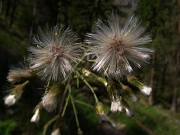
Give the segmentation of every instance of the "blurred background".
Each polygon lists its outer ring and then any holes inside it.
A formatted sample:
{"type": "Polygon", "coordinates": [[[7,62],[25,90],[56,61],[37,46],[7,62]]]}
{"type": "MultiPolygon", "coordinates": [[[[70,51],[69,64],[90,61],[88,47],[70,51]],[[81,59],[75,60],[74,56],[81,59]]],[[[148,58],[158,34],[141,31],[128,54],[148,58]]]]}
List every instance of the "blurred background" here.
{"type": "MultiPolygon", "coordinates": [[[[107,134],[116,135],[180,135],[180,84],[180,79],[179,75],[180,65],[179,66],[180,58],[180,0],[93,0],[9,0],[0,0],[0,135],[38,135],[42,132],[44,124],[58,112],[48,113],[43,111],[41,115],[41,119],[38,124],[30,123],[34,107],[41,97],[41,89],[34,88],[36,84],[27,89],[30,90],[25,92],[20,100],[14,106],[10,107],[5,106],[3,99],[9,92],[9,88],[6,77],[11,66],[15,66],[26,57],[29,56],[26,47],[30,45],[30,39],[34,33],[36,34],[38,26],[43,27],[47,25],[54,27],[56,25],[63,24],[67,27],[70,27],[79,37],[81,42],[83,42],[85,34],[91,30],[98,18],[102,20],[107,20],[108,16],[113,12],[117,12],[120,16],[125,17],[129,14],[134,12],[142,21],[142,25],[144,25],[152,36],[153,41],[147,46],[155,50],[149,65],[145,65],[141,70],[136,71],[138,78],[153,89],[152,95],[145,97],[141,94],[138,95],[139,101],[136,103],[129,103],[135,111],[135,115],[132,119],[121,113],[114,114],[108,113],[110,102],[106,95],[105,89],[97,84],[93,84],[97,87],[97,94],[105,105],[109,117],[114,121],[117,126],[114,128],[107,124],[98,124],[97,117],[94,111],[82,106],[77,106],[79,113],[80,125],[85,135],[109,135],[107,134]]],[[[66,123],[62,132],[63,135],[77,135],[76,126],[74,119],[73,112],[70,111],[67,115],[70,118],[61,123],[66,123]]],[[[88,90],[83,85],[80,91],[74,89],[74,95],[78,98],[91,103],[92,96],[88,90]]],[[[52,125],[48,129],[47,134],[50,134],[52,130],[52,125]]]]}

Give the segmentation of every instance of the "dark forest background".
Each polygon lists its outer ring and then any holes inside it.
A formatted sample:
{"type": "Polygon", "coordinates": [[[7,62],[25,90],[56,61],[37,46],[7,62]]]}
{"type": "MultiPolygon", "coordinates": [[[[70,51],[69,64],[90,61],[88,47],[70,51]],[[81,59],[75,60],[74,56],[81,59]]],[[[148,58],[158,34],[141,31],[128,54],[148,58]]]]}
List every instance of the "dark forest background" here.
{"type": "MultiPolygon", "coordinates": [[[[179,78],[180,62],[180,0],[140,0],[138,1],[122,0],[52,0],[0,0],[0,93],[0,135],[27,135],[40,134],[43,128],[44,123],[54,115],[45,112],[42,114],[41,121],[38,125],[29,122],[32,115],[33,108],[36,104],[39,97],[40,99],[41,92],[36,89],[25,93],[23,98],[15,105],[11,107],[4,106],[3,97],[8,94],[8,85],[6,81],[6,78],[9,68],[14,65],[23,60],[27,55],[26,47],[31,44],[31,38],[39,26],[44,28],[46,25],[53,26],[63,24],[76,32],[82,42],[83,42],[85,34],[91,30],[98,18],[106,20],[112,11],[117,12],[120,16],[125,17],[133,11],[142,21],[142,25],[144,25],[152,36],[153,41],[148,45],[155,50],[149,65],[144,66],[140,71],[137,68],[138,78],[153,88],[153,93],[148,97],[144,98],[138,103],[133,103],[137,114],[134,119],[126,118],[127,116],[119,114],[112,115],[112,118],[120,120],[116,123],[119,123],[127,125],[119,131],[118,134],[139,134],[143,135],[150,134],[166,135],[171,134],[180,134],[180,130],[178,129],[180,114],[180,76],[179,78]],[[137,7],[132,7],[132,4],[137,2],[137,7]]],[[[81,124],[85,134],[105,134],[107,130],[110,132],[107,127],[99,127],[96,121],[91,119],[95,114],[89,114],[81,118],[82,122],[81,124]],[[83,122],[88,123],[87,125],[83,125],[83,122]],[[92,131],[87,132],[87,128],[92,131]]],[[[68,130],[63,134],[76,134],[75,122],[69,126],[68,130]]],[[[84,108],[81,115],[88,113],[88,110],[84,108]]],[[[110,134],[115,134],[115,130],[110,134]]]]}

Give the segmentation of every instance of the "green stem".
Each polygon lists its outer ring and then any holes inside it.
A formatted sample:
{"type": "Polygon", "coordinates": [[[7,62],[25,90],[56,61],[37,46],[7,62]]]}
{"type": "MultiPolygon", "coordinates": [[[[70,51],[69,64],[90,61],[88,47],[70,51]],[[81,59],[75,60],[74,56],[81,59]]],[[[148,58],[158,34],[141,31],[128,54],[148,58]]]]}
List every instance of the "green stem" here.
{"type": "Polygon", "coordinates": [[[107,86],[107,82],[104,78],[100,77],[88,70],[84,68],[82,70],[83,73],[87,72],[99,81],[105,85],[103,86],[107,86]]]}
{"type": "Polygon", "coordinates": [[[86,103],[78,100],[74,100],[75,103],[78,103],[84,105],[93,109],[95,108],[93,106],[86,103]]]}
{"type": "Polygon", "coordinates": [[[63,111],[61,115],[63,117],[65,113],[69,100],[70,96],[69,94],[66,100],[65,107],[64,105],[63,111]]]}
{"type": "Polygon", "coordinates": [[[28,79],[27,81],[23,83],[23,86],[26,86],[30,81],[28,79]]]}
{"type": "Polygon", "coordinates": [[[45,94],[47,92],[50,85],[50,80],[49,80],[46,86],[45,94]]]}
{"type": "Polygon", "coordinates": [[[97,97],[93,89],[90,84],[86,81],[84,77],[78,73],[80,76],[80,77],[84,83],[88,86],[92,93],[97,104],[98,101],[99,102],[97,97]]]}
{"type": "Polygon", "coordinates": [[[48,126],[52,123],[57,119],[60,117],[57,115],[56,116],[47,122],[43,129],[45,129],[43,131],[43,135],[46,135],[46,133],[48,126]]]}
{"type": "Polygon", "coordinates": [[[74,103],[73,99],[71,95],[71,86],[69,84],[69,95],[71,99],[71,104],[72,102],[73,109],[75,116],[76,123],[78,128],[79,128],[79,123],[77,115],[77,113],[74,103]]]}
{"type": "Polygon", "coordinates": [[[86,56],[87,55],[83,55],[81,58],[81,61],[78,62],[70,72],[63,82],[65,83],[69,78],[70,76],[73,72],[79,65],[83,60],[86,56]]]}
{"type": "Polygon", "coordinates": [[[77,115],[77,113],[74,103],[72,96],[71,97],[71,101],[73,108],[75,116],[76,123],[78,128],[79,128],[79,123],[77,115]]]}

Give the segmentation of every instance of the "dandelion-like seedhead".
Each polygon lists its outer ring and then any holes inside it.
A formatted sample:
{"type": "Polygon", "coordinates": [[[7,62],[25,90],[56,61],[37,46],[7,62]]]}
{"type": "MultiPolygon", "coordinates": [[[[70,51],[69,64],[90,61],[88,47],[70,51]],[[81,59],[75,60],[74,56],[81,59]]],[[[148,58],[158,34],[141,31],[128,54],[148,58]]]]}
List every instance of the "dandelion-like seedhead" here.
{"type": "Polygon", "coordinates": [[[39,34],[34,37],[34,39],[33,43],[37,46],[32,46],[28,48],[28,49],[31,54],[31,69],[37,71],[42,78],[43,79],[51,80],[56,81],[59,79],[61,79],[65,78],[67,74],[72,68],[72,62],[77,62],[79,54],[77,43],[76,43],[78,39],[74,33],[73,33],[69,28],[65,29],[64,26],[57,27],[57,26],[53,28],[48,28],[43,32],[41,28],[39,28],[38,33],[39,34]]]}
{"type": "Polygon", "coordinates": [[[88,33],[86,43],[90,44],[89,49],[90,47],[90,51],[89,54],[93,54],[97,56],[93,65],[93,70],[100,72],[101,72],[106,75],[107,74],[111,77],[115,77],[119,78],[125,75],[125,76],[131,73],[133,70],[131,63],[140,68],[142,63],[147,63],[147,61],[150,57],[150,55],[153,51],[151,49],[140,47],[138,46],[141,45],[146,44],[151,41],[151,36],[146,33],[145,32],[145,28],[140,26],[140,22],[138,18],[133,15],[128,18],[124,23],[121,23],[121,22],[118,15],[116,14],[112,14],[108,21],[108,25],[107,25],[100,20],[98,21],[93,33],[88,33]]]}

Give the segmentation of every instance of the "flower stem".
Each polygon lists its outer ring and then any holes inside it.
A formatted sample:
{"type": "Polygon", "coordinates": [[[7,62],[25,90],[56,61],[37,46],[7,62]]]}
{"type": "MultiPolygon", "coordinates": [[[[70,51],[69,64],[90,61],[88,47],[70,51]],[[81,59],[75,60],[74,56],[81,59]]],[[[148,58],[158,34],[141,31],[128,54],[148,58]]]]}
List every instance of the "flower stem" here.
{"type": "Polygon", "coordinates": [[[29,80],[28,80],[22,84],[24,85],[22,86],[26,86],[29,82],[29,80]]]}
{"type": "Polygon", "coordinates": [[[45,87],[46,87],[45,94],[47,92],[50,85],[50,79],[45,87]]]}
{"type": "Polygon", "coordinates": [[[78,100],[74,100],[75,103],[78,103],[88,107],[93,109],[95,108],[91,105],[84,102],[78,100]]]}
{"type": "Polygon", "coordinates": [[[80,77],[84,83],[88,86],[92,93],[94,97],[96,103],[99,102],[97,97],[93,89],[89,83],[87,82],[83,76],[79,74],[80,77]]]}
{"type": "Polygon", "coordinates": [[[54,117],[46,123],[46,124],[43,128],[43,135],[46,135],[46,133],[48,126],[52,123],[57,119],[60,117],[57,115],[54,117]]]}
{"type": "Polygon", "coordinates": [[[79,123],[77,115],[77,113],[74,103],[72,96],[71,97],[71,101],[73,108],[75,116],[76,123],[78,128],[79,128],[79,123]]]}
{"type": "Polygon", "coordinates": [[[66,102],[61,115],[63,117],[65,113],[69,100],[70,96],[69,94],[66,100],[66,102]]]}
{"type": "Polygon", "coordinates": [[[65,83],[69,78],[73,71],[76,69],[86,56],[87,55],[83,55],[81,58],[81,62],[80,60],[73,68],[68,75],[63,82],[65,83]]]}

